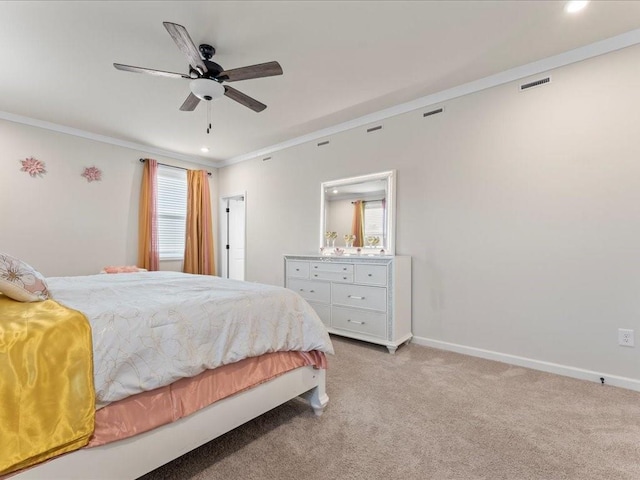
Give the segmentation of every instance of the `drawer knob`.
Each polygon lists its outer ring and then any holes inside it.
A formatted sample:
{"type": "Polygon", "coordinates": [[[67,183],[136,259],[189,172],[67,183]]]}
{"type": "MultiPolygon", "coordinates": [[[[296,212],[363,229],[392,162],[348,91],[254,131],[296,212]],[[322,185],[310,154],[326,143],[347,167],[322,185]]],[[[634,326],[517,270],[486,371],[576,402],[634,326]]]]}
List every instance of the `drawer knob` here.
{"type": "Polygon", "coordinates": [[[362,296],[358,296],[348,295],[348,298],[356,299],[360,300],[364,300],[366,298],[362,296]]]}
{"type": "Polygon", "coordinates": [[[360,325],[364,325],[366,323],[364,322],[360,322],[349,319],[347,319],[348,322],[360,325]]]}
{"type": "Polygon", "coordinates": [[[348,277],[343,277],[344,280],[348,279],[346,278],[348,277]]]}
{"type": "Polygon", "coordinates": [[[310,290],[310,293],[315,293],[315,291],[314,290],[310,290]]]}
{"type": "Polygon", "coordinates": [[[296,271],[300,271],[299,268],[296,268],[296,271]]]}
{"type": "Polygon", "coordinates": [[[319,268],[317,267],[319,266],[314,266],[315,269],[319,268]]]}
{"type": "Polygon", "coordinates": [[[314,274],[314,277],[318,277],[318,274],[314,274]]]}
{"type": "Polygon", "coordinates": [[[345,267],[343,267],[343,271],[346,271],[348,269],[345,267]]]}
{"type": "Polygon", "coordinates": [[[372,274],[370,273],[367,275],[370,277],[372,277],[372,274]]]}
{"type": "Polygon", "coordinates": [[[304,289],[299,289],[299,291],[304,292],[304,289]]]}

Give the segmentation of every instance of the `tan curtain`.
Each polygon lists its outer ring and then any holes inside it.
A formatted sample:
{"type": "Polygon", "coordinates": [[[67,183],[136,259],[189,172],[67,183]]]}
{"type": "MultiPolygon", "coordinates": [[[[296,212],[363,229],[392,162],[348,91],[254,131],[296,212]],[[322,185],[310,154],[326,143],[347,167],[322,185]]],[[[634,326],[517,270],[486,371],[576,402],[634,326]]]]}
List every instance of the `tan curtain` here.
{"type": "Polygon", "coordinates": [[[211,204],[207,172],[203,170],[187,170],[187,177],[188,192],[184,266],[183,271],[187,273],[215,275],[214,249],[213,242],[211,204]]]}
{"type": "Polygon", "coordinates": [[[356,237],[353,245],[356,247],[362,247],[364,244],[364,221],[363,223],[364,215],[364,201],[354,201],[354,212],[352,224],[352,234],[356,237]]]}
{"type": "Polygon", "coordinates": [[[137,265],[142,268],[152,271],[159,271],[159,252],[158,243],[157,220],[157,161],[152,159],[146,159],[143,172],[141,187],[139,207],[139,226],[138,249],[138,260],[137,265]]]}

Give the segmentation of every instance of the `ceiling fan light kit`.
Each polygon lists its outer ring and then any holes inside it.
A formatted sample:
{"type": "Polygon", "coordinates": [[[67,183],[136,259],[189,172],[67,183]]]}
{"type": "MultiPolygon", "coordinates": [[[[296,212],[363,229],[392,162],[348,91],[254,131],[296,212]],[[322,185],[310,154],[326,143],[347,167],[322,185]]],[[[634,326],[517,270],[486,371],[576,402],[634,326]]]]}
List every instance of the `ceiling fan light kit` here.
{"type": "Polygon", "coordinates": [[[225,87],[213,79],[201,78],[190,81],[190,89],[193,94],[201,100],[211,101],[221,97],[225,94],[225,87]]]}

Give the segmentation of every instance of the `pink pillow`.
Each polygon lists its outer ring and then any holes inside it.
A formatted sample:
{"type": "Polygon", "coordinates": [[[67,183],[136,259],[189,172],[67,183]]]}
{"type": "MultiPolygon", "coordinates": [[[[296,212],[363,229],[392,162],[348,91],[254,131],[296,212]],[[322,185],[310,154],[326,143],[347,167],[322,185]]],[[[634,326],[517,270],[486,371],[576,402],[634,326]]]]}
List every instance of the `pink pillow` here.
{"type": "Polygon", "coordinates": [[[132,273],[144,271],[148,271],[146,269],[142,269],[135,266],[108,266],[104,267],[103,271],[108,274],[119,273],[132,273]]]}
{"type": "Polygon", "coordinates": [[[26,263],[8,254],[0,253],[0,292],[15,300],[23,302],[29,302],[42,301],[49,298],[49,293],[45,279],[41,274],[26,263]]]}

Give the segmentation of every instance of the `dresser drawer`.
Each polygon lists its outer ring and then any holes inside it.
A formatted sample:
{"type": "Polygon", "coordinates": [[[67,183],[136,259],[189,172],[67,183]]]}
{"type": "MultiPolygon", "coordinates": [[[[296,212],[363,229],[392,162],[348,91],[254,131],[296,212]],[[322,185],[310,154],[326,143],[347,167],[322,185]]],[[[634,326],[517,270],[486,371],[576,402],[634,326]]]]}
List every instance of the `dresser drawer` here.
{"type": "Polygon", "coordinates": [[[315,311],[318,315],[326,327],[331,326],[331,306],[327,304],[323,304],[312,302],[310,300],[309,304],[315,311]]]}
{"type": "Polygon", "coordinates": [[[386,338],[386,314],[368,311],[332,306],[332,327],[338,329],[350,331],[365,334],[382,338],[386,338]]]}
{"type": "Polygon", "coordinates": [[[345,273],[332,272],[316,271],[312,271],[310,279],[324,280],[338,282],[349,283],[353,283],[353,273],[343,272],[345,273]]]}
{"type": "Polygon", "coordinates": [[[355,279],[356,283],[361,283],[386,286],[387,284],[387,267],[383,265],[355,265],[355,279]]]}
{"type": "Polygon", "coordinates": [[[289,279],[288,284],[288,288],[298,293],[307,300],[325,303],[330,303],[330,283],[326,282],[297,279],[289,279]]]}
{"type": "Polygon", "coordinates": [[[346,284],[342,284],[332,283],[331,287],[332,303],[340,305],[376,310],[386,312],[387,289],[383,287],[365,286],[346,284]]]}
{"type": "Polygon", "coordinates": [[[338,273],[344,273],[353,275],[354,268],[353,264],[332,263],[324,262],[310,262],[310,271],[313,273],[321,272],[338,273]]]}
{"type": "Polygon", "coordinates": [[[299,261],[288,261],[286,264],[286,276],[294,278],[309,278],[309,262],[299,261]]]}

